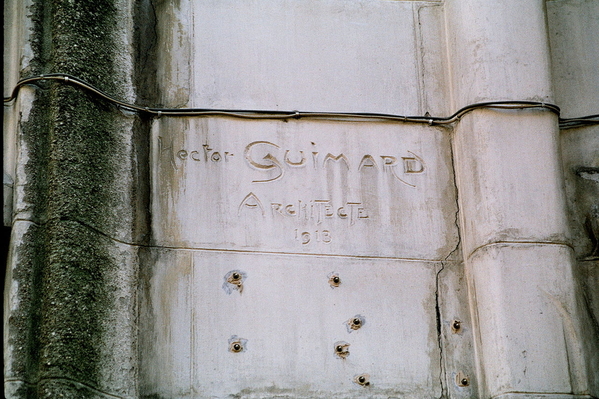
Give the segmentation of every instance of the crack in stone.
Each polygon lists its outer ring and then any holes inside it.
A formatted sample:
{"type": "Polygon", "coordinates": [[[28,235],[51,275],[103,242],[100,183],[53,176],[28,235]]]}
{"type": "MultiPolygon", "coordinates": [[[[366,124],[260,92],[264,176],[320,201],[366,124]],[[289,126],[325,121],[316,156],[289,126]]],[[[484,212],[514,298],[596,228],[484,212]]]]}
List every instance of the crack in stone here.
{"type": "Polygon", "coordinates": [[[453,182],[455,193],[455,198],[456,208],[454,222],[457,232],[458,239],[455,246],[441,262],[441,267],[436,274],[435,289],[435,306],[436,316],[437,338],[440,356],[440,371],[439,378],[441,386],[441,394],[439,399],[447,398],[447,388],[446,384],[447,380],[447,371],[445,367],[442,338],[442,325],[440,305],[439,291],[440,277],[441,273],[445,268],[447,262],[455,252],[457,252],[461,244],[461,235],[459,223],[459,215],[460,209],[459,204],[458,187],[456,181],[456,175],[453,148],[453,141],[450,136],[450,146],[451,164],[453,176],[453,182]]]}
{"type": "Polygon", "coordinates": [[[442,334],[441,329],[441,321],[439,299],[439,274],[443,271],[445,267],[444,263],[441,263],[442,266],[439,270],[436,275],[435,303],[436,318],[437,340],[440,356],[439,362],[440,364],[440,372],[439,377],[441,388],[441,394],[439,398],[443,398],[447,396],[445,394],[446,388],[444,382],[446,378],[446,373],[444,365],[443,356],[442,334]]]}

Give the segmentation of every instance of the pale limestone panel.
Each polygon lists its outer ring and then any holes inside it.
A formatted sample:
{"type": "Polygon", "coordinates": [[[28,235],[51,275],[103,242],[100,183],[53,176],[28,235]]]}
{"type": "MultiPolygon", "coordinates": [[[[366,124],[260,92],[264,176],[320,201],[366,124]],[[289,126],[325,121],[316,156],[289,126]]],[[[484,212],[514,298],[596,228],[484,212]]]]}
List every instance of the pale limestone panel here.
{"type": "Polygon", "coordinates": [[[552,102],[550,55],[547,49],[548,41],[544,8],[545,0],[535,0],[511,2],[496,2],[491,4],[486,0],[446,0],[443,5],[446,13],[448,53],[451,58],[451,78],[456,108],[460,108],[472,103],[487,101],[508,100],[527,100],[552,102]]]}
{"type": "Polygon", "coordinates": [[[599,3],[595,0],[552,0],[546,2],[547,6],[548,34],[551,51],[551,63],[555,100],[562,110],[562,116],[567,118],[584,116],[598,113],[599,93],[599,76],[597,69],[599,62],[599,9],[599,3]]]}
{"type": "Polygon", "coordinates": [[[420,125],[296,120],[280,121],[242,121],[229,118],[207,118],[182,120],[162,119],[155,123],[152,137],[153,155],[153,230],[155,243],[160,246],[281,252],[365,255],[436,260],[445,259],[457,243],[456,204],[448,133],[444,129],[420,125]]]}
{"type": "Polygon", "coordinates": [[[565,202],[562,173],[559,158],[559,141],[556,117],[548,111],[477,110],[465,116],[456,129],[456,172],[459,183],[463,226],[463,240],[466,257],[481,246],[496,242],[514,241],[525,242],[550,242],[569,243],[568,222],[564,212],[565,202]]]}
{"type": "MultiPolygon", "coordinates": [[[[441,34],[443,26],[442,14],[428,10],[425,15],[426,24],[420,25],[418,11],[423,5],[440,9],[439,3],[388,1],[354,1],[332,0],[309,2],[278,0],[265,2],[212,0],[192,3],[191,8],[181,4],[180,21],[191,19],[191,32],[181,33],[181,28],[173,33],[191,41],[191,105],[195,107],[248,109],[293,109],[323,111],[372,112],[411,114],[423,114],[422,90],[424,69],[443,75],[442,59],[423,58],[429,50],[436,52],[443,41],[441,34]],[[189,10],[191,16],[185,15],[184,9],[189,10]]],[[[428,78],[430,96],[439,95],[433,91],[439,88],[434,74],[428,78]]],[[[177,51],[176,43],[171,49],[177,51]]]]}
{"type": "Polygon", "coordinates": [[[572,250],[568,246],[551,244],[496,244],[480,248],[471,258],[471,295],[478,309],[474,316],[478,328],[476,340],[479,346],[478,354],[482,366],[481,375],[485,376],[487,393],[483,397],[492,397],[511,392],[568,393],[582,393],[586,391],[587,371],[584,364],[585,353],[584,338],[577,323],[579,316],[575,300],[575,293],[565,288],[573,286],[573,276],[569,266],[572,258],[572,250]]]}
{"type": "Polygon", "coordinates": [[[441,389],[440,354],[437,338],[435,310],[435,288],[439,262],[407,261],[353,257],[280,255],[223,251],[155,250],[151,251],[154,262],[152,276],[148,278],[141,312],[147,320],[153,320],[153,328],[142,328],[142,394],[181,398],[202,397],[271,397],[282,394],[300,398],[400,397],[405,398],[439,397],[441,389]],[[242,290],[226,290],[226,278],[234,270],[243,275],[242,290]],[[349,344],[349,354],[344,360],[335,355],[334,346],[339,340],[349,344]],[[230,350],[230,339],[234,336],[244,340],[244,350],[238,354],[230,350]],[[359,315],[364,321],[360,329],[348,330],[346,321],[359,315]],[[368,373],[371,385],[363,388],[354,382],[354,376],[368,373]],[[339,287],[332,287],[329,281],[332,272],[340,277],[339,287]]]}

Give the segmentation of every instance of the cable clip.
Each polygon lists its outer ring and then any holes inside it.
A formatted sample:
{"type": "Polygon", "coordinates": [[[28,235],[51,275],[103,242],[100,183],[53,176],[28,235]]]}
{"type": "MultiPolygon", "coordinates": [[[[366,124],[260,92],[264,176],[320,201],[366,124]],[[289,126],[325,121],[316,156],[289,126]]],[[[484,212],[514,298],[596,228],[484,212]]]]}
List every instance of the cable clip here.
{"type": "Polygon", "coordinates": [[[293,111],[294,113],[293,117],[296,119],[299,119],[300,117],[300,112],[296,110],[297,111],[293,111]]]}
{"type": "Polygon", "coordinates": [[[65,76],[63,77],[66,82],[70,81],[69,80],[69,77],[67,76],[65,76]]]}

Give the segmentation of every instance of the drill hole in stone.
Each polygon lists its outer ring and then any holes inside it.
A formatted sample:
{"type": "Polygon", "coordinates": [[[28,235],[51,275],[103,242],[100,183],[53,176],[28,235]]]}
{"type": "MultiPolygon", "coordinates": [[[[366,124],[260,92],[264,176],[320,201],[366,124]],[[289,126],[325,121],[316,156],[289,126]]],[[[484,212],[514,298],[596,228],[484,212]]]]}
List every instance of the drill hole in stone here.
{"type": "Polygon", "coordinates": [[[328,275],[329,280],[328,281],[331,288],[335,288],[340,286],[341,282],[341,279],[338,274],[339,273],[333,272],[328,275]]]}
{"type": "Polygon", "coordinates": [[[232,270],[225,275],[223,284],[222,288],[227,294],[231,294],[235,290],[239,291],[240,295],[243,291],[243,282],[246,277],[247,276],[245,272],[238,270],[232,270]]]}
{"type": "Polygon", "coordinates": [[[349,349],[350,344],[346,342],[342,341],[339,341],[334,344],[334,351],[336,356],[342,359],[345,359],[348,355],[349,357],[349,349]]]}
{"type": "Polygon", "coordinates": [[[461,321],[456,319],[451,323],[451,328],[453,333],[457,333],[461,331],[462,327],[462,323],[461,321]]]}
{"type": "Polygon", "coordinates": [[[238,353],[243,352],[246,350],[246,346],[247,340],[242,338],[240,338],[234,335],[229,340],[229,351],[234,353],[238,353]]]}
{"type": "Polygon", "coordinates": [[[360,329],[361,327],[365,325],[366,321],[364,317],[364,316],[358,314],[354,316],[345,322],[347,330],[350,334],[353,331],[360,329]]]}
{"type": "Polygon", "coordinates": [[[357,384],[361,386],[366,387],[370,386],[370,380],[369,382],[370,376],[367,374],[361,374],[355,376],[353,381],[357,384]]]}
{"type": "Polygon", "coordinates": [[[462,372],[458,372],[456,375],[456,384],[460,387],[468,387],[470,384],[469,377],[463,373],[462,372]]]}

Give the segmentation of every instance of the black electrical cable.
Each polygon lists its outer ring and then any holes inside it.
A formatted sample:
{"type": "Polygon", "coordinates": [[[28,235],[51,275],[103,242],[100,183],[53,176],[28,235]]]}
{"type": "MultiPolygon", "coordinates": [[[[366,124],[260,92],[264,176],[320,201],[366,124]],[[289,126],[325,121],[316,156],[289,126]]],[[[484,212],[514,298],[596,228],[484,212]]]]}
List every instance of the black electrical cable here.
{"type": "MultiPolygon", "coordinates": [[[[441,125],[454,123],[467,113],[477,109],[489,108],[510,109],[540,108],[546,109],[560,116],[560,108],[554,104],[532,101],[499,101],[475,103],[464,107],[448,117],[418,116],[406,116],[390,114],[374,113],[315,112],[296,111],[260,110],[206,109],[202,108],[166,108],[144,107],[118,100],[90,84],[74,76],[60,73],[54,73],[21,79],[14,88],[10,97],[4,97],[4,103],[8,103],[16,99],[21,86],[32,84],[42,80],[55,80],[74,85],[86,89],[101,98],[127,110],[158,116],[225,116],[250,119],[272,119],[309,118],[314,119],[323,118],[336,118],[348,120],[355,119],[418,123],[426,123],[430,125],[441,125]]],[[[599,124],[599,114],[573,118],[559,118],[559,126],[563,129],[599,124]]]]}

